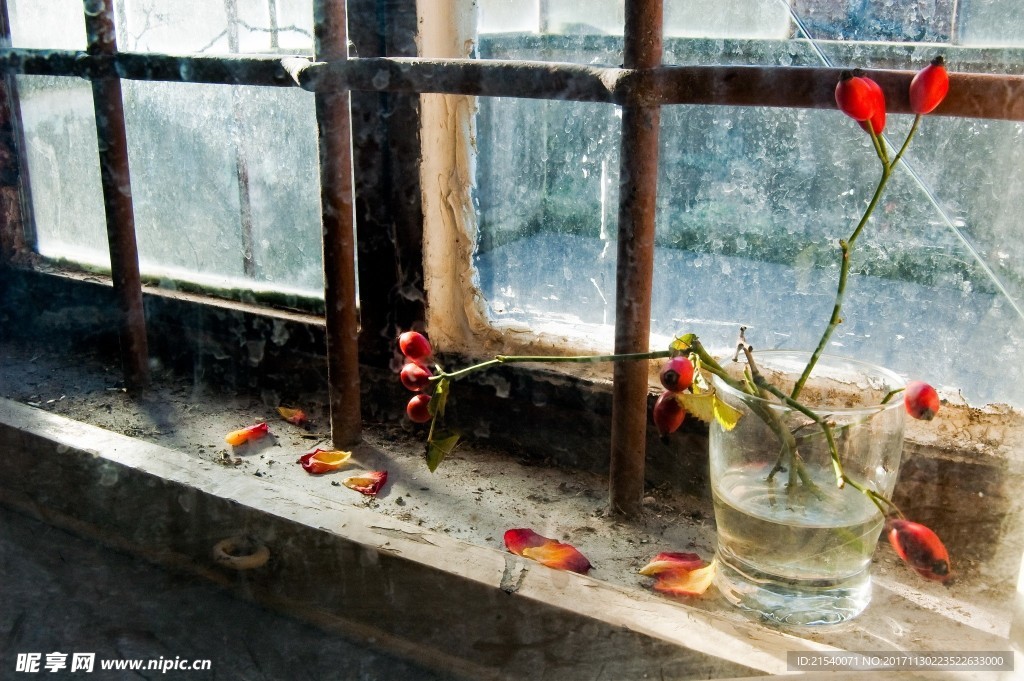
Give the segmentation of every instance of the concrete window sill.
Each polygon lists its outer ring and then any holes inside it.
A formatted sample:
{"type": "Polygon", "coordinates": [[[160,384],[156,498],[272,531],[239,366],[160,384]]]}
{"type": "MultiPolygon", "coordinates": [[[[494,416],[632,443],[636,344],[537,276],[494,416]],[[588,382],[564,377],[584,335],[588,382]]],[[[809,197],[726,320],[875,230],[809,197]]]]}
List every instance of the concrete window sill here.
{"type": "MultiPolygon", "coordinates": [[[[183,385],[167,384],[141,400],[130,401],[102,375],[50,376],[14,387],[9,356],[3,373],[6,399],[0,400],[0,503],[174,569],[197,575],[259,602],[417,662],[466,678],[553,678],[557,675],[617,678],[732,678],[785,673],[788,652],[820,650],[1003,651],[1011,648],[1016,577],[1020,559],[1019,510],[994,520],[1008,532],[980,564],[963,557],[962,578],[951,589],[917,580],[884,545],[876,554],[874,600],[863,617],[838,629],[780,632],[744,618],[711,592],[700,600],[674,601],[654,593],[636,570],[660,550],[695,551],[710,558],[714,548],[713,519],[707,501],[661,487],[650,492],[644,517],[630,522],[604,516],[606,482],[600,476],[538,465],[479,448],[462,448],[433,475],[420,460],[420,439],[396,427],[371,427],[353,457],[356,463],[333,475],[310,477],[294,461],[318,443],[320,434],[271,420],[274,438],[232,451],[222,442],[225,432],[273,414],[265,400],[192,393],[183,385]],[[511,527],[527,527],[575,544],[596,566],[588,576],[551,570],[503,551],[502,532],[511,527]],[[237,570],[214,558],[214,546],[236,536],[268,548],[269,560],[253,569],[237,570]],[[389,470],[389,484],[375,501],[338,485],[345,476],[380,467],[389,470]]],[[[1011,487],[1022,472],[1010,469],[995,488],[1011,487]]],[[[991,674],[962,672],[951,678],[996,678],[991,674]]]]}

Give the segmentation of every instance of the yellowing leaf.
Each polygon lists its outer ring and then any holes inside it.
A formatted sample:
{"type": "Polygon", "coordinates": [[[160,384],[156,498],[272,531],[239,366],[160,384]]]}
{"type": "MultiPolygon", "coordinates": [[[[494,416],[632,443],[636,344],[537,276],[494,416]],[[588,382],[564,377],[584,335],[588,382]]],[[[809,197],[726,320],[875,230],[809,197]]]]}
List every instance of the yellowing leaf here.
{"type": "Polygon", "coordinates": [[[714,417],[722,428],[727,431],[732,430],[737,424],[742,414],[740,411],[727,404],[716,396],[718,395],[713,395],[712,400],[714,417]]]}
{"type": "Polygon", "coordinates": [[[670,350],[682,353],[688,351],[697,338],[696,334],[690,333],[676,336],[670,345],[670,350]]]}
{"type": "Polygon", "coordinates": [[[697,394],[685,393],[678,393],[676,397],[687,413],[697,418],[706,423],[711,423],[715,417],[713,404],[714,398],[713,393],[703,393],[697,394]]]}

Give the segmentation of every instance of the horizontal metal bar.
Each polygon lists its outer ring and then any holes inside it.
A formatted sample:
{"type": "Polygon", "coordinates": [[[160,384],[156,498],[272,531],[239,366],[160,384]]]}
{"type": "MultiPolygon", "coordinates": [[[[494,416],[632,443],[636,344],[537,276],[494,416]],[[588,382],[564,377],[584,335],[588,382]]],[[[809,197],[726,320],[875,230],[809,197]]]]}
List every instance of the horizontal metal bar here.
{"type": "MultiPolygon", "coordinates": [[[[841,70],[834,68],[755,66],[665,66],[649,69],[628,69],[553,62],[498,60],[398,58],[353,58],[331,62],[315,62],[300,56],[184,56],[123,52],[111,57],[94,57],[80,51],[1,49],[0,70],[19,74],[76,76],[93,79],[116,75],[125,79],[268,86],[299,86],[311,91],[350,90],[416,93],[420,92],[594,102],[644,106],[689,104],[834,109],[833,91],[841,70]]],[[[969,73],[950,73],[950,93],[935,115],[1024,121],[1024,76],[969,73]]],[[[884,90],[890,113],[909,113],[908,86],[914,72],[899,70],[870,70],[870,74],[884,90]]]]}
{"type": "Polygon", "coordinates": [[[131,52],[119,52],[115,55],[90,55],[83,51],[0,48],[0,69],[19,74],[81,77],[92,80],[115,77],[131,80],[270,86],[293,86],[294,83],[282,66],[280,56],[247,56],[229,55],[207,56],[157,54],[131,52]]]}

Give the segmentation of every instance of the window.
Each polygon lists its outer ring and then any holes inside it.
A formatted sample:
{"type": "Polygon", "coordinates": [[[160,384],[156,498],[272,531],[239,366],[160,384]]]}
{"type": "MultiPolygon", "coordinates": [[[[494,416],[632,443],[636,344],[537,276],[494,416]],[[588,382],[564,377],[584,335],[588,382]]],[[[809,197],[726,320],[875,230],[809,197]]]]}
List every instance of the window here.
{"type": "MultiPolygon", "coordinates": [[[[877,181],[877,163],[865,134],[835,111],[682,105],[662,109],[652,332],[660,343],[680,331],[696,331],[709,345],[727,353],[741,324],[755,348],[813,348],[832,308],[838,270],[838,240],[849,235],[877,181]]],[[[1010,359],[1019,354],[1024,311],[1024,254],[1018,246],[1020,122],[934,117],[927,119],[857,249],[844,322],[832,340],[830,352],[855,355],[911,375],[925,376],[978,406],[995,402],[1024,406],[1024,369],[1010,359]]],[[[475,261],[489,318],[501,328],[523,328],[579,340],[600,338],[599,348],[609,350],[614,306],[620,110],[601,104],[482,98],[478,122],[477,195],[480,225],[475,261]]],[[[666,3],[665,62],[673,64],[747,64],[914,69],[941,52],[953,71],[1016,73],[1024,66],[1024,55],[990,19],[997,10],[991,3],[859,4],[799,1],[735,3],[698,13],[693,3],[666,3]]],[[[576,10],[561,3],[538,3],[531,12],[498,0],[482,4],[478,50],[484,58],[533,59],[611,65],[622,63],[621,3],[596,3],[576,10]]],[[[892,144],[901,144],[912,116],[892,115],[886,132],[892,144]]]]}
{"type": "MultiPolygon", "coordinates": [[[[624,124],[637,94],[603,68],[624,62],[624,3],[485,0],[349,0],[353,60],[312,63],[314,23],[314,0],[114,0],[134,214],[149,320],[160,319],[158,361],[208,332],[221,388],[244,390],[262,405],[278,404],[277,383],[300,371],[328,393],[331,425],[395,420],[393,332],[426,324],[435,344],[459,360],[507,349],[611,348],[616,315],[617,239],[624,124]],[[349,164],[343,153],[325,153],[323,140],[348,141],[344,134],[318,136],[332,108],[328,85],[341,73],[351,89],[356,254],[323,257],[321,225],[349,206],[322,206],[321,164],[349,164]],[[358,275],[361,331],[331,315],[355,307],[355,284],[338,294],[336,274],[358,275]],[[492,78],[498,59],[540,77],[513,87],[492,78]],[[554,76],[567,73],[576,90],[559,89],[554,76]],[[548,70],[522,61],[558,62],[548,70]]],[[[771,91],[741,103],[724,86],[726,67],[769,66],[782,85],[796,67],[846,65],[909,70],[941,48],[955,70],[995,74],[994,83],[1016,93],[1022,58],[1013,6],[995,2],[870,3],[752,0],[699,3],[666,0],[664,59],[667,103],[661,109],[653,287],[633,282],[626,294],[653,292],[651,328],[626,330],[658,347],[679,329],[696,331],[719,351],[730,345],[742,323],[758,347],[801,347],[815,340],[834,294],[836,240],[846,235],[876,174],[864,135],[822,98],[809,102],[771,91]],[[694,104],[670,88],[689,66],[715,73],[720,90],[694,104]]],[[[1001,401],[1021,406],[1022,253],[1015,237],[1021,112],[983,102],[980,112],[961,102],[958,117],[930,117],[857,254],[856,282],[834,347],[937,382],[975,407],[1001,401]]],[[[0,301],[10,280],[25,272],[47,280],[33,299],[75,296],[92,277],[43,276],[69,265],[110,272],[116,291],[127,289],[109,255],[106,217],[93,89],[105,62],[71,51],[86,49],[80,1],[0,0],[10,11],[14,47],[0,56],[13,81],[26,170],[17,174],[27,198],[21,209],[32,257],[0,262],[0,301]]],[[[617,450],[639,460],[639,475],[610,472],[612,493],[643,509],[645,452],[658,485],[699,484],[705,466],[690,454],[703,434],[665,446],[649,435],[647,382],[589,381],[528,369],[485,377],[458,399],[475,440],[530,449],[570,466],[605,470],[617,450]],[[592,444],[612,430],[613,456],[592,444]],[[618,436],[608,423],[624,412],[630,421],[618,436]]],[[[415,641],[416,651],[433,656],[432,594],[456,571],[475,611],[446,633],[477,655],[474,625],[493,616],[523,580],[500,556],[472,552],[453,570],[450,557],[465,548],[396,526],[378,527],[369,508],[336,525],[369,532],[344,541],[311,520],[319,504],[338,510],[320,488],[269,519],[275,535],[335,569],[339,581],[304,578],[287,597],[308,605],[327,591],[335,604],[367,584],[418,616],[387,624],[384,643],[415,641]],[[431,582],[404,581],[426,564],[431,582]]],[[[1008,582],[1018,560],[1019,414],[992,408],[952,420],[911,471],[938,513],[958,513],[958,530],[980,545],[969,609],[929,593],[905,596],[991,641],[1005,642],[1008,582]],[[976,507],[959,497],[962,478],[989,501],[976,507]]],[[[215,523],[261,525],[240,490],[261,499],[278,491],[224,479],[195,497],[156,477],[139,455],[128,467],[136,489],[167,494],[119,529],[189,543],[221,527],[215,523]]],[[[667,617],[630,649],[617,647],[647,615],[582,630],[615,665],[652,660],[650,641],[681,643],[675,610],[667,617]]],[[[694,621],[712,633],[694,643],[703,657],[733,656],[716,671],[730,675],[783,668],[754,643],[717,630],[714,603],[694,621]]],[[[585,585],[529,621],[530,631],[508,652],[510,617],[502,620],[494,657],[521,655],[535,665],[534,623],[559,610],[558,621],[587,622],[581,611],[606,607],[585,585]]],[[[112,495],[103,472],[88,510],[105,519],[112,495]]],[[[616,586],[600,592],[625,613],[631,593],[616,586]]],[[[2,254],[8,259],[11,227],[0,223],[2,254]]],[[[890,131],[899,140],[908,117],[893,115],[890,131]]],[[[128,343],[124,354],[145,361],[145,350],[128,343]]],[[[77,432],[53,440],[60,455],[77,432]]],[[[578,497],[569,472],[560,492],[578,497]]],[[[564,666],[576,666],[575,636],[564,666]]],[[[559,592],[559,582],[527,586],[559,592]]],[[[322,182],[351,177],[347,167],[322,182]]],[[[44,503],[71,503],[50,493],[44,503]]],[[[195,362],[196,376],[213,365],[195,362]]],[[[942,641],[961,641],[955,628],[942,641]]],[[[220,407],[203,393],[203,407],[220,407]]]]}

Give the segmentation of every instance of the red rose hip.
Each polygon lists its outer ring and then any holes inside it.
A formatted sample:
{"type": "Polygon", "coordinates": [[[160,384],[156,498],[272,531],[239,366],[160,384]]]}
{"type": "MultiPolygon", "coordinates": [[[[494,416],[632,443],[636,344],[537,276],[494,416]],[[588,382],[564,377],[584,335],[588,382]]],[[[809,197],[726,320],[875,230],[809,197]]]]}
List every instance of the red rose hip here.
{"type": "Polygon", "coordinates": [[[653,408],[653,421],[659,433],[663,438],[677,430],[683,423],[686,413],[682,406],[677,399],[674,392],[669,391],[661,394],[657,399],[653,408]]]}
{"type": "Polygon", "coordinates": [[[943,57],[938,56],[926,67],[917,73],[912,80],[909,91],[912,112],[921,115],[931,113],[942,101],[948,92],[949,86],[948,74],[944,65],[943,57]]]}
{"type": "Polygon", "coordinates": [[[948,551],[934,531],[922,524],[902,519],[897,519],[887,522],[888,538],[899,557],[923,577],[930,580],[942,582],[948,581],[951,577],[948,551]]]}
{"type": "Polygon", "coordinates": [[[411,398],[407,405],[406,412],[409,419],[416,423],[425,423],[430,421],[432,417],[429,411],[429,403],[431,399],[430,395],[419,393],[411,398]]]}
{"type": "Polygon", "coordinates": [[[916,419],[925,420],[932,420],[940,408],[939,397],[935,389],[928,384],[921,381],[913,381],[907,385],[904,395],[904,401],[906,409],[909,415],[916,419]]]}
{"type": "Polygon", "coordinates": [[[694,372],[694,367],[692,363],[688,358],[682,356],[678,356],[670,359],[663,367],[660,373],[660,380],[664,388],[669,391],[678,392],[688,389],[692,383],[694,372]]]}
{"type": "Polygon", "coordinates": [[[429,357],[432,353],[432,348],[426,337],[419,333],[414,331],[407,331],[400,335],[398,341],[399,347],[404,356],[409,359],[415,361],[423,360],[429,357]]]}
{"type": "Polygon", "coordinates": [[[415,362],[410,362],[404,365],[400,373],[400,382],[409,390],[415,392],[420,392],[429,385],[432,374],[429,369],[415,362]]]}
{"type": "Polygon", "coordinates": [[[854,76],[852,72],[844,71],[835,90],[835,98],[838,108],[847,115],[857,121],[864,121],[870,119],[875,112],[876,95],[864,78],[854,76]]]}

